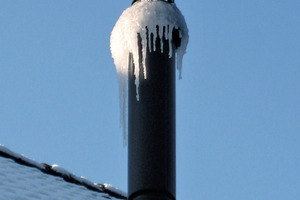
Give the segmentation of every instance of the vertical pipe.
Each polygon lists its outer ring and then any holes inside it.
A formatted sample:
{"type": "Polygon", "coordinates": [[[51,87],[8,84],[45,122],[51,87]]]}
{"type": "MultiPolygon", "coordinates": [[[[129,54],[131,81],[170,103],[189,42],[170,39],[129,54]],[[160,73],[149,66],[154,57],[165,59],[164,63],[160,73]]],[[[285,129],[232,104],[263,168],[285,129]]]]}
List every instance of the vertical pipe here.
{"type": "MultiPolygon", "coordinates": [[[[130,54],[129,74],[128,117],[129,124],[128,151],[128,200],[176,200],[176,155],[175,140],[176,138],[175,129],[175,48],[174,41],[172,41],[173,55],[169,59],[169,41],[163,38],[163,54],[160,50],[160,40],[156,39],[155,43],[156,47],[156,51],[150,51],[148,46],[146,54],[146,61],[147,79],[144,79],[142,71],[142,46],[141,37],[138,35],[139,57],[139,61],[134,61],[130,54]],[[140,67],[140,76],[135,78],[134,71],[134,67],[140,67]],[[139,79],[139,85],[138,90],[139,96],[139,100],[137,99],[135,79],[139,79]]],[[[153,36],[148,37],[148,43],[153,40],[153,36]]]]}

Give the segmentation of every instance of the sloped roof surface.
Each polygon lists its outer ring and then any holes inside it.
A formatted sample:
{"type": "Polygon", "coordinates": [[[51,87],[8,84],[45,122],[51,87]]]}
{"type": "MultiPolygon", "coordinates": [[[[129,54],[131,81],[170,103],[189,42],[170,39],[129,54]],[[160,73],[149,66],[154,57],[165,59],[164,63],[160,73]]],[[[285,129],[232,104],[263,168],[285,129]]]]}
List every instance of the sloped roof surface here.
{"type": "Polygon", "coordinates": [[[21,155],[15,153],[0,144],[0,199],[25,200],[51,200],[105,200],[109,199],[113,200],[126,199],[126,195],[122,192],[108,185],[94,184],[87,180],[81,177],[77,177],[59,166],[55,165],[40,164],[21,155]]]}

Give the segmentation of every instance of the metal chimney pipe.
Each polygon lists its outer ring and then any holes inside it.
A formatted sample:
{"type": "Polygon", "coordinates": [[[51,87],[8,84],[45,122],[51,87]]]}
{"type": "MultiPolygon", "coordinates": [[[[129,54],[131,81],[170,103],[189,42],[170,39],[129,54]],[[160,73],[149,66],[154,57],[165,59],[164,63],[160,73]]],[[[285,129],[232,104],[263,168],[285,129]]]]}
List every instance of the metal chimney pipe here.
{"type": "MultiPolygon", "coordinates": [[[[143,78],[141,58],[138,62],[139,65],[133,63],[133,58],[130,54],[129,74],[128,121],[129,121],[128,136],[128,200],[176,200],[176,157],[175,110],[175,49],[178,44],[179,37],[178,30],[174,29],[172,42],[173,54],[169,59],[169,41],[163,38],[163,54],[160,50],[161,45],[159,39],[155,40],[156,51],[149,51],[149,44],[147,49],[146,56],[147,79],[143,78]],[[139,77],[135,77],[134,72],[134,67],[139,67],[141,72],[139,77]],[[135,78],[139,79],[139,85],[138,90],[139,100],[137,97],[135,78]],[[174,40],[178,34],[178,41],[174,40]]],[[[139,57],[142,58],[142,43],[141,38],[138,34],[139,57]]],[[[153,40],[153,36],[148,36],[148,43],[153,40]]]]}
{"type": "Polygon", "coordinates": [[[118,74],[119,82],[123,122],[128,120],[128,200],[176,200],[176,138],[175,123],[176,119],[175,106],[175,57],[178,62],[177,67],[179,71],[179,78],[181,74],[182,58],[185,52],[188,41],[188,30],[184,18],[172,0],[132,0],[133,6],[124,11],[113,29],[111,36],[111,50],[115,63],[118,74]],[[128,68],[125,66],[129,55],[129,61],[128,68]],[[128,111],[128,119],[123,115],[128,111]],[[123,107],[128,104],[128,109],[123,107]],[[126,93],[128,88],[128,96],[126,93]]]}

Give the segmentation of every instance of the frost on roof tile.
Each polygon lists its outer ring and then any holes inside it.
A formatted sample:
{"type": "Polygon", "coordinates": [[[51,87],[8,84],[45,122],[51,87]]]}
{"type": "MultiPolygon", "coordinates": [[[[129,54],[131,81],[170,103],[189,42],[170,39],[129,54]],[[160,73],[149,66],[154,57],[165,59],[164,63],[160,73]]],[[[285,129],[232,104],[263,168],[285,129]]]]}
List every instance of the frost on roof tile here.
{"type": "Polygon", "coordinates": [[[62,199],[82,200],[83,199],[96,199],[101,200],[112,199],[110,200],[126,199],[126,194],[123,192],[109,185],[103,184],[96,184],[89,181],[83,177],[79,177],[62,168],[57,165],[40,164],[22,155],[14,153],[2,145],[0,145],[0,184],[1,198],[6,199],[62,199]]]}

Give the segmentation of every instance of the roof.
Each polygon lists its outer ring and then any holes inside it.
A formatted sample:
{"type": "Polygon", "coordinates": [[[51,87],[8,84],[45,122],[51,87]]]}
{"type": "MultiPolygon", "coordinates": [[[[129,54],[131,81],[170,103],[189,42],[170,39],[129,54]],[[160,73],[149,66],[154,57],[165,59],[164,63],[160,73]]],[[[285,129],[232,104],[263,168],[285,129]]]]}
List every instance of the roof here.
{"type": "Polygon", "coordinates": [[[108,199],[113,200],[126,199],[126,194],[123,192],[106,184],[95,184],[82,177],[78,177],[57,165],[50,165],[43,163],[38,163],[22,155],[14,153],[2,145],[0,145],[0,185],[1,199],[20,199],[25,200],[40,199],[59,200],[63,199],[66,200],[70,199],[75,200],[106,200],[108,199]]]}

